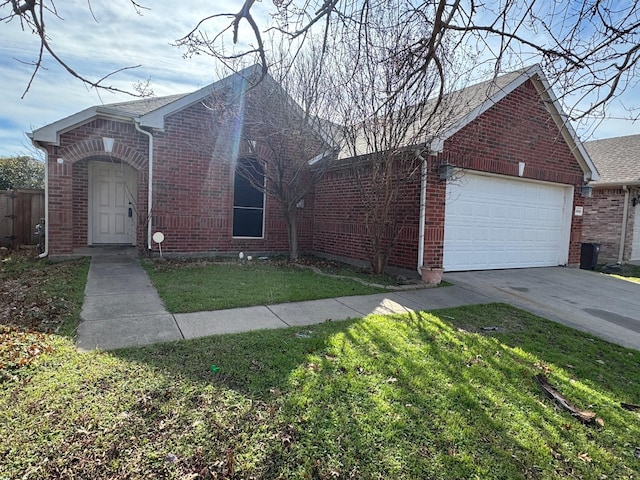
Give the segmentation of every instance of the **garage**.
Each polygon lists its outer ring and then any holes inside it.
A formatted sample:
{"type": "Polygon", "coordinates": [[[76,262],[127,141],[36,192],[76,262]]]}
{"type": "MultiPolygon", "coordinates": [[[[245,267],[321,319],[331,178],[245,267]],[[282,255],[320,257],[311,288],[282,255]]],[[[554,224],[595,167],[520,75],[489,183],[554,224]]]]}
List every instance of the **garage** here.
{"type": "Polygon", "coordinates": [[[553,266],[567,264],[568,255],[573,187],[497,175],[484,175],[467,171],[447,182],[446,194],[443,264],[445,271],[458,271],[553,266]]]}
{"type": "Polygon", "coordinates": [[[634,224],[632,238],[631,254],[630,261],[640,261],[640,206],[636,205],[634,216],[634,224]]]}

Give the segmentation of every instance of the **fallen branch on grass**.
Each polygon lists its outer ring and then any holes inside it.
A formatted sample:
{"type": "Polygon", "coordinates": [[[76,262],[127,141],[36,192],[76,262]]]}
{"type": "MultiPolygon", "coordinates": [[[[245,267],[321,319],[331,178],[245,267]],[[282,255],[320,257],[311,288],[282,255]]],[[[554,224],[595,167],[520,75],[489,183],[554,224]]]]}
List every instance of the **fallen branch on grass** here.
{"type": "Polygon", "coordinates": [[[604,424],[603,419],[597,418],[595,413],[588,411],[579,409],[575,406],[561,394],[552,386],[549,383],[546,377],[542,374],[537,374],[536,379],[546,395],[562,407],[567,410],[575,417],[584,423],[595,423],[603,427],[604,424]]]}

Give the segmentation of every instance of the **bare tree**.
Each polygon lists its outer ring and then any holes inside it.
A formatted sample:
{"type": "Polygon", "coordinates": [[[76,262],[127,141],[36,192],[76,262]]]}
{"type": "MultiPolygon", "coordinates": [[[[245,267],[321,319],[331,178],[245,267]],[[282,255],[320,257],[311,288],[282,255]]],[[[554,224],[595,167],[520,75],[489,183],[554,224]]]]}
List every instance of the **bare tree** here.
{"type": "MultiPolygon", "coordinates": [[[[441,66],[452,49],[462,56],[485,58],[485,69],[496,73],[535,62],[541,63],[549,80],[563,96],[572,118],[606,115],[605,107],[628,88],[636,85],[638,63],[640,56],[640,10],[637,0],[582,0],[569,2],[560,0],[496,0],[491,2],[450,0],[274,0],[272,6],[260,4],[267,15],[257,13],[256,0],[237,0],[237,8],[231,11],[202,12],[202,19],[176,43],[187,48],[187,54],[206,53],[227,62],[244,56],[257,57],[263,67],[262,76],[270,69],[268,44],[263,38],[274,32],[291,41],[293,48],[299,48],[313,32],[322,36],[327,43],[348,34],[357,39],[351,47],[359,51],[369,42],[362,28],[386,11],[396,12],[403,22],[424,27],[427,33],[412,44],[403,46],[407,84],[421,83],[434,69],[443,77],[441,66]],[[226,18],[230,22],[225,29],[208,32],[209,25],[226,18]],[[235,47],[229,50],[229,36],[235,47]]],[[[40,44],[39,56],[33,61],[33,77],[40,71],[45,53],[51,56],[73,76],[93,87],[118,90],[105,82],[114,72],[108,72],[96,81],[76,70],[60,55],[49,41],[47,26],[58,14],[54,0],[0,0],[0,21],[20,21],[24,29],[36,35],[40,44]]],[[[639,119],[640,105],[627,105],[629,119],[639,119]]],[[[147,7],[136,0],[124,0],[136,13],[147,7]]]]}
{"type": "MultiPolygon", "coordinates": [[[[247,85],[239,93],[225,96],[225,105],[219,105],[219,99],[208,105],[212,113],[213,127],[217,130],[223,125],[242,125],[238,132],[246,159],[237,159],[232,154],[236,173],[248,180],[252,186],[275,200],[282,210],[282,214],[287,226],[290,261],[295,262],[299,259],[298,230],[298,216],[304,200],[322,177],[328,166],[336,154],[336,145],[326,131],[321,115],[328,104],[328,97],[331,91],[324,84],[324,72],[321,55],[309,48],[294,60],[278,62],[287,66],[285,70],[272,69],[270,75],[248,79],[247,85]]],[[[280,51],[280,55],[287,56],[287,51],[280,51]]]]}
{"type": "MultiPolygon", "coordinates": [[[[572,118],[577,119],[587,116],[604,116],[606,104],[636,83],[638,62],[640,58],[640,9],[637,1],[599,0],[583,0],[575,2],[556,0],[498,0],[490,2],[449,0],[391,0],[382,2],[371,0],[348,0],[274,1],[269,22],[254,16],[255,0],[238,0],[238,10],[233,12],[218,12],[203,19],[181,42],[193,52],[204,51],[224,60],[244,55],[259,55],[264,59],[266,48],[262,38],[265,31],[274,30],[300,45],[311,31],[321,32],[326,41],[345,36],[355,40],[351,47],[362,52],[371,40],[366,34],[365,25],[388,12],[395,12],[398,19],[415,27],[424,27],[425,35],[400,48],[397,53],[404,56],[405,85],[414,85],[424,81],[435,71],[444,83],[446,57],[452,51],[468,57],[485,59],[485,68],[496,73],[532,62],[541,63],[552,84],[559,87],[572,118]],[[219,46],[229,32],[236,43],[242,33],[254,37],[250,48],[230,53],[219,46]],[[230,18],[230,26],[210,37],[205,33],[207,21],[221,17],[230,18]]],[[[628,105],[629,118],[638,119],[640,106],[628,105]]]]}
{"type": "Polygon", "coordinates": [[[445,61],[425,74],[422,82],[406,82],[406,53],[417,40],[424,37],[427,26],[402,22],[402,12],[388,10],[368,21],[351,40],[332,47],[335,57],[333,64],[337,69],[332,76],[337,83],[332,89],[339,93],[335,99],[335,118],[341,124],[340,133],[341,158],[351,164],[344,166],[349,169],[359,192],[370,262],[374,273],[382,273],[387,265],[390,254],[406,227],[418,217],[412,206],[418,205],[415,196],[420,193],[415,186],[420,184],[426,147],[448,124],[448,98],[445,93],[450,92],[456,84],[464,81],[461,70],[454,71],[455,57],[452,53],[445,61]],[[368,41],[359,50],[349,48],[363,35],[368,41]]]}
{"type": "MultiPolygon", "coordinates": [[[[22,30],[31,31],[39,39],[39,50],[36,58],[28,63],[33,67],[31,76],[23,92],[22,99],[27,94],[37,74],[44,68],[43,63],[46,54],[50,55],[57,63],[65,69],[68,74],[90,87],[115,92],[125,93],[137,96],[149,96],[153,94],[149,87],[148,82],[139,82],[129,90],[124,90],[105,83],[112,76],[123,71],[137,68],[141,65],[123,67],[107,73],[98,79],[91,79],[88,75],[81,73],[64,58],[58,52],[51,43],[47,27],[50,19],[62,20],[58,12],[55,2],[51,0],[1,0],[0,5],[0,22],[6,23],[19,20],[22,30]]],[[[140,14],[144,7],[134,0],[128,0],[136,13],[140,14]]],[[[91,11],[91,1],[86,4],[91,11]]]]}

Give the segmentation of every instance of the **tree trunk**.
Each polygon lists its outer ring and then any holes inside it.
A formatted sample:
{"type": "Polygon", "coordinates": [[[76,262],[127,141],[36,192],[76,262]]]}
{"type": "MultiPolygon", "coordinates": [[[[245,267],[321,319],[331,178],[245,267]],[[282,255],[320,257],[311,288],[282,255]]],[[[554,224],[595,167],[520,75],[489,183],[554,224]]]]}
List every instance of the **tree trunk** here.
{"type": "Polygon", "coordinates": [[[297,209],[295,205],[292,209],[287,207],[286,213],[289,247],[289,258],[291,262],[297,262],[299,258],[298,240],[297,231],[297,209]]]}
{"type": "Polygon", "coordinates": [[[384,253],[380,251],[376,251],[378,252],[374,252],[373,265],[372,264],[373,270],[373,274],[377,275],[382,274],[386,265],[386,259],[384,253]]]}

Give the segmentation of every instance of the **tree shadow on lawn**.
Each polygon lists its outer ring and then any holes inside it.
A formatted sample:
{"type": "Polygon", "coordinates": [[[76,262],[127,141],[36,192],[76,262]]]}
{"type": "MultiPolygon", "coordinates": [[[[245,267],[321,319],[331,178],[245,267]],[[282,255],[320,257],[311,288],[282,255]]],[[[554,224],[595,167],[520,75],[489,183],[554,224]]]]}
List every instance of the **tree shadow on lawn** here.
{"type": "Polygon", "coordinates": [[[640,365],[640,354],[596,339],[505,305],[488,305],[330,323],[310,327],[221,336],[110,352],[117,358],[146,365],[165,378],[157,396],[174,383],[183,383],[182,392],[193,390],[193,398],[183,401],[203,424],[202,433],[188,432],[202,448],[192,467],[229,464],[229,448],[233,449],[237,471],[269,478],[283,477],[340,478],[469,478],[475,476],[491,478],[621,478],[640,466],[627,445],[640,435],[637,414],[619,409],[619,401],[637,402],[637,374],[628,371],[629,364],[640,365]],[[605,428],[581,424],[546,400],[535,380],[536,373],[545,373],[577,406],[593,408],[605,422],[605,428]],[[593,357],[610,363],[581,365],[593,357]],[[219,402],[219,408],[211,409],[211,402],[219,402]]]}

